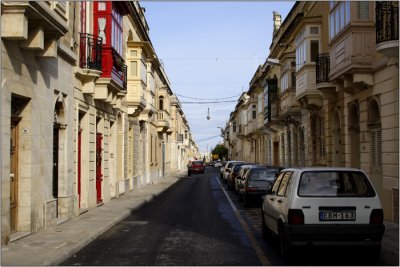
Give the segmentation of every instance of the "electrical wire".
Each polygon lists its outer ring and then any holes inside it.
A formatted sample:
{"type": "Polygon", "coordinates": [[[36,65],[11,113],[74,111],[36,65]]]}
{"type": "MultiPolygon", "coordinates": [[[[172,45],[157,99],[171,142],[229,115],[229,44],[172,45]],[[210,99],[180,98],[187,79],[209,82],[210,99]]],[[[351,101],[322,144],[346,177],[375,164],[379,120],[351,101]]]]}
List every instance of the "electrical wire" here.
{"type": "Polygon", "coordinates": [[[182,101],[179,103],[184,104],[207,104],[224,103],[233,103],[238,101],[236,100],[228,100],[226,101],[206,101],[202,102],[182,101]]]}
{"type": "Polygon", "coordinates": [[[211,137],[198,140],[197,139],[197,143],[205,141],[216,138],[217,137],[221,137],[221,134],[214,136],[211,137]]]}
{"type": "Polygon", "coordinates": [[[187,96],[182,95],[178,94],[174,94],[180,97],[191,99],[200,100],[222,100],[234,98],[237,98],[241,95],[230,96],[232,97],[218,98],[198,98],[187,96]]]}

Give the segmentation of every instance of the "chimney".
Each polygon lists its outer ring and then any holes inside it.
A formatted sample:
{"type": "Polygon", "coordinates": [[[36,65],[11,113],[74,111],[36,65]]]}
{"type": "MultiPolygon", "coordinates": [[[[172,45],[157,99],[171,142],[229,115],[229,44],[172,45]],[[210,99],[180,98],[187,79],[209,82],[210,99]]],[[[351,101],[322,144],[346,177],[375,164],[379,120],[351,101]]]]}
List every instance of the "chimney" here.
{"type": "Polygon", "coordinates": [[[273,17],[274,25],[273,36],[275,36],[275,35],[278,31],[281,25],[281,16],[278,12],[274,11],[273,12],[273,17]]]}

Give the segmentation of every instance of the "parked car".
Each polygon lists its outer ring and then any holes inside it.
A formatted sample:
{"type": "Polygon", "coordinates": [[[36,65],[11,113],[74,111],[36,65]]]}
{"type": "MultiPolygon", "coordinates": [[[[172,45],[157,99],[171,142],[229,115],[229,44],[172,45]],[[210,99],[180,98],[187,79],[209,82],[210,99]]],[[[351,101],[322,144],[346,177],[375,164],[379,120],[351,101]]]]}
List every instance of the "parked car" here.
{"type": "Polygon", "coordinates": [[[223,179],[223,175],[225,164],[226,166],[227,161],[223,161],[220,168],[220,177],[221,181],[223,179]]]}
{"type": "Polygon", "coordinates": [[[222,167],[222,163],[219,159],[218,161],[215,161],[213,166],[218,168],[222,167]]]}
{"type": "Polygon", "coordinates": [[[359,246],[366,248],[366,255],[370,256],[375,260],[379,259],[381,243],[385,228],[383,222],[384,218],[380,200],[369,179],[362,170],[349,168],[319,167],[317,168],[292,168],[283,170],[275,182],[271,190],[265,198],[262,207],[262,227],[264,236],[268,237],[271,233],[278,236],[281,251],[282,255],[290,254],[294,246],[319,245],[344,246],[344,245],[359,246]]]}
{"type": "Polygon", "coordinates": [[[205,166],[203,161],[198,161],[198,160],[196,161],[192,161],[191,164],[191,172],[194,173],[199,173],[204,174],[205,170],[205,166]]]}
{"type": "Polygon", "coordinates": [[[237,162],[239,163],[235,163],[232,167],[232,171],[228,174],[227,185],[227,189],[230,190],[234,189],[235,185],[235,180],[237,176],[239,173],[241,166],[246,164],[243,162],[237,162]]]}
{"type": "Polygon", "coordinates": [[[227,178],[229,174],[232,170],[233,165],[237,163],[243,163],[243,161],[227,161],[222,172],[222,178],[223,182],[225,182],[226,183],[228,178],[227,178]]]}
{"type": "Polygon", "coordinates": [[[239,191],[239,186],[242,179],[244,179],[244,177],[247,171],[250,167],[256,165],[254,164],[247,164],[240,166],[240,169],[238,174],[235,178],[234,190],[238,193],[239,191]]]}
{"type": "Polygon", "coordinates": [[[278,176],[281,168],[277,167],[270,167],[257,165],[253,165],[249,167],[244,176],[239,178],[239,186],[238,184],[239,192],[239,202],[243,201],[245,208],[253,200],[261,200],[267,193],[271,189],[274,182],[278,176]]]}

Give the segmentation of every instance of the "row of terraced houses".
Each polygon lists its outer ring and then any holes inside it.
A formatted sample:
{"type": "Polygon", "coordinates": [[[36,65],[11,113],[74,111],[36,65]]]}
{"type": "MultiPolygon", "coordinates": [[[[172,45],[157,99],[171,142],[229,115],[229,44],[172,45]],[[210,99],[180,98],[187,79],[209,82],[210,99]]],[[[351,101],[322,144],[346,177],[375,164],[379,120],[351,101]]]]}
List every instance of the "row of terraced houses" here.
{"type": "Polygon", "coordinates": [[[384,209],[385,219],[398,223],[399,186],[399,31],[398,2],[345,1],[295,2],[286,18],[282,22],[280,14],[274,11],[273,36],[268,55],[263,65],[259,66],[249,83],[249,90],[241,95],[234,110],[231,114],[224,131],[224,142],[229,151],[228,159],[287,167],[294,166],[337,166],[361,168],[369,175],[380,196],[384,209]]]}
{"type": "Polygon", "coordinates": [[[124,193],[137,190],[185,168],[189,158],[200,156],[178,98],[172,91],[168,78],[149,38],[149,28],[145,19],[144,10],[137,1],[70,1],[1,1],[2,82],[1,87],[1,149],[2,190],[1,199],[1,241],[2,245],[27,234],[40,231],[77,216],[88,210],[108,202],[124,193]]]}

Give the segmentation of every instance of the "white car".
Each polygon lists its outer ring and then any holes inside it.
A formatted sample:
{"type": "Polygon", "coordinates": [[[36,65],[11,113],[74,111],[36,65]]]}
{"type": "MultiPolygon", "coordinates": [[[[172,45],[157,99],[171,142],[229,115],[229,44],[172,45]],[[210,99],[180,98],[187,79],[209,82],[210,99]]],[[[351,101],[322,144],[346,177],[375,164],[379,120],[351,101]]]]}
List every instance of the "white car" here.
{"type": "Polygon", "coordinates": [[[262,207],[262,228],[264,237],[268,238],[272,234],[278,236],[281,254],[287,256],[292,250],[294,246],[317,245],[342,246],[362,246],[366,248],[370,256],[375,260],[379,259],[381,243],[385,228],[383,222],[384,218],[380,200],[369,179],[362,170],[349,168],[323,167],[316,168],[291,168],[282,170],[269,193],[265,196],[262,207]]]}
{"type": "Polygon", "coordinates": [[[221,173],[221,177],[223,181],[224,182],[226,183],[228,179],[228,176],[232,170],[232,167],[237,163],[241,163],[244,161],[227,161],[225,165],[226,166],[222,166],[223,169],[221,173]]]}

